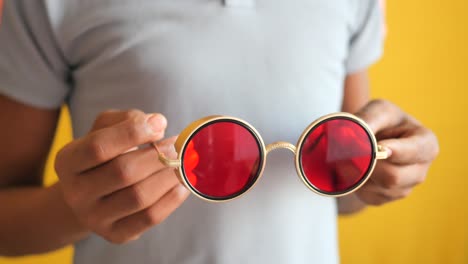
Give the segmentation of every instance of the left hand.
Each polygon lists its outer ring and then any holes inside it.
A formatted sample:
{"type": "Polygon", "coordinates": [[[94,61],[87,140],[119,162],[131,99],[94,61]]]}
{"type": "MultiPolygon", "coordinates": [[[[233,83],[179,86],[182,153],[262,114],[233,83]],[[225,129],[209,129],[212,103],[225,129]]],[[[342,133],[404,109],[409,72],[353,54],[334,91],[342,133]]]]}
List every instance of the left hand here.
{"type": "Polygon", "coordinates": [[[431,163],[439,153],[439,148],[438,141],[434,133],[395,105],[385,100],[373,100],[355,114],[365,121],[371,128],[375,134],[379,145],[383,146],[390,154],[387,159],[378,161],[374,171],[370,178],[363,187],[356,191],[357,197],[366,204],[371,205],[381,205],[408,196],[414,187],[424,181],[431,163]]]}

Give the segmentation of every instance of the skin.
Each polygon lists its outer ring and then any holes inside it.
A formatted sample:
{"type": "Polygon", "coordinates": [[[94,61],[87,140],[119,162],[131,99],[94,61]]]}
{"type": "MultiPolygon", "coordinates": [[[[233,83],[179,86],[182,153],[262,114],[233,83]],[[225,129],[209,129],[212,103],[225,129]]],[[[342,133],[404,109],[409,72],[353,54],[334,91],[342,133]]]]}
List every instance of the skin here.
{"type": "Polygon", "coordinates": [[[342,111],[353,113],[365,121],[370,127],[376,136],[379,145],[383,146],[390,155],[386,160],[379,160],[370,179],[359,189],[350,195],[338,198],[338,208],[340,214],[349,214],[357,212],[363,209],[368,205],[379,206],[389,202],[404,198],[410,194],[414,187],[422,183],[426,179],[427,173],[432,162],[437,156],[439,152],[438,140],[434,133],[412,117],[390,102],[383,100],[375,100],[369,101],[370,92],[367,71],[363,71],[348,76],[345,81],[344,99],[342,107],[342,111]]]}
{"type": "MultiPolygon", "coordinates": [[[[158,161],[156,152],[150,148],[135,148],[145,143],[158,141],[158,147],[169,157],[176,156],[172,147],[175,138],[163,139],[167,122],[163,116],[158,114],[147,114],[137,110],[123,111],[110,110],[99,115],[88,134],[69,143],[57,155],[55,165],[60,181],[49,187],[41,187],[44,164],[55,132],[59,110],[43,110],[25,105],[0,95],[0,123],[9,124],[9,129],[0,130],[0,143],[3,147],[0,153],[0,239],[0,255],[13,256],[46,252],[76,242],[93,232],[114,243],[123,243],[136,239],[148,229],[164,221],[190,194],[178,181],[173,170],[165,167],[158,161]]],[[[363,72],[347,77],[343,105],[344,111],[355,112],[366,121],[377,134],[380,143],[393,153],[387,161],[380,162],[370,180],[358,192],[338,200],[340,213],[356,212],[368,205],[378,205],[407,196],[413,187],[423,181],[431,162],[438,153],[437,140],[433,133],[391,103],[381,100],[368,102],[369,94],[367,74],[363,72]]]]}

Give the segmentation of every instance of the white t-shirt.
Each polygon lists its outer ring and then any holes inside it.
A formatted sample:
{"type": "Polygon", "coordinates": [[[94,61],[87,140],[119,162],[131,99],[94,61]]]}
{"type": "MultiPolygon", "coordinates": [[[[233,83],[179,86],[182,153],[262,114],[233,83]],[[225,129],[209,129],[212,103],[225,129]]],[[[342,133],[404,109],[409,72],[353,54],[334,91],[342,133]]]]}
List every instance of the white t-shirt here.
{"type": "MultiPolygon", "coordinates": [[[[380,56],[382,44],[380,15],[377,0],[137,0],[132,1],[118,0],[12,0],[5,3],[4,17],[0,30],[0,93],[37,107],[55,108],[65,103],[70,107],[75,138],[87,133],[98,113],[109,108],[127,109],[137,108],[147,112],[161,112],[169,121],[167,135],[177,134],[192,121],[208,115],[223,114],[245,119],[258,129],[267,144],[281,139],[295,144],[306,126],[319,116],[340,110],[344,79],[347,74],[366,68],[380,56]]],[[[335,199],[318,196],[307,189],[297,177],[291,152],[281,150],[269,154],[263,177],[254,189],[241,198],[222,204],[207,203],[192,196],[163,223],[151,229],[137,241],[123,245],[112,245],[94,234],[76,244],[74,260],[76,264],[107,263],[198,263],[202,264],[217,263],[335,263],[339,261],[336,226],[337,209],[335,199]]]]}

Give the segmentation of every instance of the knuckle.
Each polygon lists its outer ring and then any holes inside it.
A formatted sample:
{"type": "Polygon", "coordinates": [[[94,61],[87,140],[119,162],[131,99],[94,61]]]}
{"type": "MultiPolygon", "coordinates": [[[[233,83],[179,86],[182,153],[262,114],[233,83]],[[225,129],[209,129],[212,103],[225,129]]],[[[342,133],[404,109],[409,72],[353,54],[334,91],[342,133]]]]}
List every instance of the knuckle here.
{"type": "Polygon", "coordinates": [[[389,200],[390,201],[394,201],[398,200],[403,199],[409,196],[411,192],[411,189],[403,189],[405,190],[400,190],[393,193],[389,200]]]}
{"type": "Polygon", "coordinates": [[[146,202],[145,195],[141,188],[138,184],[129,187],[128,192],[129,192],[128,197],[128,202],[130,203],[131,207],[138,210],[139,209],[145,208],[147,204],[146,202]]]}
{"type": "Polygon", "coordinates": [[[375,195],[368,192],[362,192],[360,189],[357,193],[360,200],[364,202],[364,203],[368,205],[372,205],[374,206],[376,202],[375,195]]]}
{"type": "Polygon", "coordinates": [[[141,116],[140,115],[133,117],[128,120],[127,127],[125,130],[125,135],[127,138],[129,142],[139,142],[141,138],[145,135],[146,135],[146,130],[145,123],[146,125],[146,120],[145,116],[141,116]]]}
{"type": "Polygon", "coordinates": [[[86,155],[99,163],[104,162],[106,159],[106,152],[99,137],[95,136],[91,136],[88,143],[86,147],[86,155]]]}
{"type": "Polygon", "coordinates": [[[379,207],[385,204],[387,202],[382,199],[376,199],[378,200],[373,200],[371,203],[371,205],[378,207],[379,207]]]}
{"type": "Polygon", "coordinates": [[[178,204],[182,203],[187,197],[188,192],[187,191],[187,190],[180,188],[176,188],[178,189],[172,192],[173,200],[178,204]]]}
{"type": "Polygon", "coordinates": [[[66,185],[62,185],[62,191],[65,202],[73,209],[73,208],[77,208],[86,203],[85,200],[87,196],[84,191],[85,189],[81,188],[82,184],[81,182],[76,180],[77,179],[73,179],[70,183],[66,185]]]}
{"type": "Polygon", "coordinates": [[[69,206],[72,211],[76,212],[78,208],[82,203],[82,196],[76,193],[64,193],[64,199],[65,203],[69,206]]]}
{"type": "Polygon", "coordinates": [[[416,185],[423,184],[421,183],[425,182],[427,174],[426,176],[425,172],[424,174],[422,174],[417,177],[416,176],[415,183],[416,185]]]}
{"type": "Polygon", "coordinates": [[[382,105],[388,103],[387,100],[381,98],[378,98],[371,100],[370,104],[375,104],[382,105]]]}
{"type": "Polygon", "coordinates": [[[433,131],[428,128],[421,126],[417,128],[419,129],[418,134],[420,135],[418,143],[419,143],[418,147],[420,150],[419,152],[421,157],[420,158],[421,161],[431,161],[435,159],[439,154],[440,150],[439,142],[437,137],[433,131]]]}
{"type": "Polygon", "coordinates": [[[64,148],[62,148],[56,155],[54,163],[54,169],[57,174],[58,177],[61,178],[64,171],[64,163],[65,165],[64,158],[64,148]]]}
{"type": "Polygon", "coordinates": [[[384,109],[388,109],[392,107],[392,103],[391,103],[387,100],[381,98],[377,98],[377,99],[372,100],[370,103],[374,105],[378,106],[384,109]]]}
{"type": "Polygon", "coordinates": [[[83,180],[83,176],[82,178],[81,175],[76,175],[71,177],[71,178],[67,183],[62,185],[65,200],[67,201],[70,206],[82,209],[83,205],[88,205],[95,200],[97,200],[97,196],[87,180],[83,180]]]}
{"type": "Polygon", "coordinates": [[[88,228],[92,230],[94,230],[98,228],[100,224],[99,221],[98,217],[97,219],[93,214],[86,214],[78,217],[81,223],[88,228]]]}
{"type": "Polygon", "coordinates": [[[398,197],[396,198],[398,199],[402,199],[407,197],[411,194],[412,190],[413,189],[410,189],[402,191],[398,197]]]}
{"type": "Polygon", "coordinates": [[[111,163],[113,177],[118,181],[118,183],[126,186],[132,183],[132,175],[133,171],[132,166],[133,168],[132,163],[121,158],[115,158],[111,163]]]}
{"type": "Polygon", "coordinates": [[[386,203],[387,201],[387,199],[376,195],[368,198],[367,198],[365,202],[370,205],[375,206],[380,206],[386,203]]]}
{"type": "Polygon", "coordinates": [[[357,114],[363,118],[365,120],[369,118],[372,114],[371,108],[372,109],[382,109],[382,111],[386,111],[384,110],[387,109],[389,102],[383,99],[374,99],[370,101],[369,101],[364,107],[359,110],[357,114]]]}
{"type": "Polygon", "coordinates": [[[386,189],[391,189],[396,187],[399,186],[401,179],[401,175],[396,171],[388,171],[384,178],[383,177],[382,186],[386,189]]]}
{"type": "Polygon", "coordinates": [[[383,205],[391,200],[391,199],[388,195],[383,192],[379,191],[380,192],[366,192],[358,193],[359,196],[358,196],[362,201],[368,205],[375,206],[379,206],[383,205]]]}
{"type": "Polygon", "coordinates": [[[95,126],[100,124],[104,122],[108,117],[108,116],[115,111],[111,110],[107,110],[105,111],[104,111],[100,113],[99,113],[94,122],[94,124],[95,126]]]}
{"type": "Polygon", "coordinates": [[[393,200],[394,199],[386,195],[382,194],[381,194],[377,196],[374,202],[374,205],[377,206],[381,206],[393,200]]]}
{"type": "Polygon", "coordinates": [[[60,179],[62,179],[62,174],[66,172],[66,168],[69,166],[66,164],[69,164],[68,159],[71,146],[71,144],[69,143],[59,150],[55,157],[54,165],[54,169],[60,179]]]}
{"type": "Polygon", "coordinates": [[[72,192],[66,192],[64,193],[64,197],[66,201],[71,207],[75,207],[75,205],[77,205],[81,204],[82,200],[82,195],[80,195],[80,193],[76,191],[72,192]]]}
{"type": "Polygon", "coordinates": [[[144,211],[142,215],[143,219],[143,222],[145,226],[151,226],[158,225],[164,221],[164,217],[158,212],[154,210],[150,210],[148,209],[144,211]]]}
{"type": "Polygon", "coordinates": [[[101,236],[109,242],[113,244],[121,245],[124,244],[129,241],[129,239],[122,235],[112,233],[110,234],[106,234],[101,236]]]}
{"type": "Polygon", "coordinates": [[[431,147],[432,145],[430,152],[431,160],[435,159],[439,154],[440,152],[440,147],[439,142],[437,137],[433,131],[429,130],[429,140],[431,147]]]}
{"type": "Polygon", "coordinates": [[[126,111],[125,111],[124,115],[126,119],[131,119],[136,117],[143,116],[144,118],[145,114],[143,111],[136,109],[130,109],[126,111]]]}
{"type": "Polygon", "coordinates": [[[101,120],[107,118],[108,116],[113,114],[117,112],[116,111],[115,109],[109,109],[105,110],[99,113],[96,119],[96,120],[100,120],[101,118],[101,120]]]}

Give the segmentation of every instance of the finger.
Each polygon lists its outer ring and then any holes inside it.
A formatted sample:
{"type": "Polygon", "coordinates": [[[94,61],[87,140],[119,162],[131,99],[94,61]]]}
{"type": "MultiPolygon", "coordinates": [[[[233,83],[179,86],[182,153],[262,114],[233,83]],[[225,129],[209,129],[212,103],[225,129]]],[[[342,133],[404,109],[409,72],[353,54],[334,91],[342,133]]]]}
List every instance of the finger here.
{"type": "Polygon", "coordinates": [[[155,204],[144,210],[119,220],[113,224],[113,231],[121,237],[121,240],[129,239],[133,239],[138,236],[146,230],[161,223],[183,203],[189,195],[190,193],[182,184],[177,185],[168,192],[159,200],[155,204]]]}
{"type": "Polygon", "coordinates": [[[389,161],[396,164],[403,164],[426,163],[431,161],[438,155],[438,146],[436,137],[431,131],[423,127],[417,127],[406,132],[401,138],[393,138],[380,141],[379,144],[388,148],[392,151],[392,156],[387,159],[389,161]]]}
{"type": "Polygon", "coordinates": [[[388,128],[380,131],[380,132],[375,135],[378,141],[393,138],[398,138],[403,137],[406,133],[412,129],[414,129],[414,124],[411,124],[407,122],[405,122],[395,127],[388,128]]]}
{"type": "Polygon", "coordinates": [[[100,200],[97,205],[93,210],[97,218],[104,219],[110,223],[147,208],[153,204],[174,187],[179,184],[179,182],[172,168],[168,168],[159,172],[155,173],[149,177],[133,185],[118,191],[107,196],[100,200]]]}
{"type": "Polygon", "coordinates": [[[373,100],[365,106],[358,111],[355,115],[359,117],[365,121],[369,126],[374,133],[377,133],[384,129],[393,127],[397,126],[402,123],[405,119],[405,115],[398,107],[391,103],[387,101],[383,100],[373,100]]]}
{"type": "Polygon", "coordinates": [[[59,154],[68,156],[69,158],[64,160],[73,160],[78,163],[71,164],[71,172],[78,173],[93,168],[114,158],[132,148],[146,143],[155,141],[162,138],[167,124],[165,118],[159,114],[143,115],[124,121],[113,126],[94,131],[87,136],[76,140],[65,147],[59,154]]]}
{"type": "Polygon", "coordinates": [[[367,205],[379,206],[389,202],[391,201],[391,198],[379,192],[371,190],[369,190],[369,187],[365,188],[369,183],[366,183],[362,188],[356,191],[356,196],[367,205]]]}
{"type": "MultiPolygon", "coordinates": [[[[145,115],[145,113],[140,110],[134,109],[126,110],[122,111],[114,109],[109,109],[99,114],[95,121],[91,130],[92,131],[93,131],[107,127],[111,126],[129,119],[137,117],[139,115],[145,115]]],[[[133,151],[138,149],[138,147],[134,147],[124,152],[128,152],[133,151]]]]}
{"type": "Polygon", "coordinates": [[[110,109],[100,113],[96,118],[93,124],[91,131],[93,131],[114,125],[123,121],[127,119],[133,118],[139,114],[145,114],[141,111],[137,110],[133,110],[122,111],[115,109],[110,109]]]}
{"type": "Polygon", "coordinates": [[[84,193],[81,195],[86,195],[90,197],[102,197],[109,194],[132,185],[165,168],[165,166],[159,160],[156,151],[152,148],[148,147],[146,148],[126,153],[103,165],[76,176],[73,182],[76,190],[80,190],[84,193]]]}
{"type": "Polygon", "coordinates": [[[176,140],[178,136],[171,136],[173,137],[166,138],[158,142],[157,141],[158,150],[162,152],[167,158],[176,159],[177,157],[177,153],[176,153],[174,145],[176,140]]]}
{"type": "Polygon", "coordinates": [[[381,162],[376,166],[372,175],[370,181],[375,183],[379,186],[386,189],[411,188],[421,183],[425,180],[428,170],[428,166],[424,164],[401,165],[397,165],[384,161],[386,162],[381,162]]]}
{"type": "Polygon", "coordinates": [[[138,116],[139,115],[146,115],[143,111],[136,109],[121,110],[113,109],[108,109],[108,110],[101,112],[96,118],[96,119],[93,124],[91,131],[92,131],[100,129],[114,125],[128,119],[134,118],[138,116]]]}
{"type": "Polygon", "coordinates": [[[387,189],[377,184],[371,180],[369,180],[362,188],[358,190],[359,192],[365,196],[367,196],[366,195],[362,193],[372,193],[372,195],[367,195],[368,196],[376,197],[377,196],[379,197],[379,201],[385,201],[387,202],[396,200],[401,199],[406,197],[411,193],[412,189],[412,188],[408,187],[404,187],[391,189],[387,189]]]}

